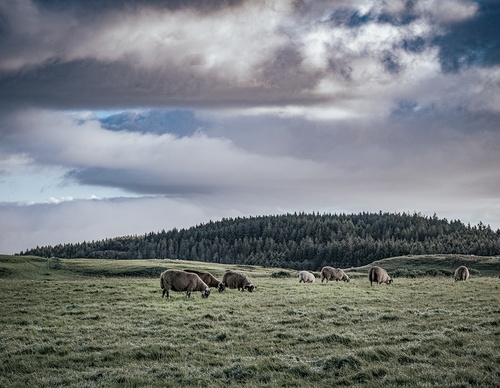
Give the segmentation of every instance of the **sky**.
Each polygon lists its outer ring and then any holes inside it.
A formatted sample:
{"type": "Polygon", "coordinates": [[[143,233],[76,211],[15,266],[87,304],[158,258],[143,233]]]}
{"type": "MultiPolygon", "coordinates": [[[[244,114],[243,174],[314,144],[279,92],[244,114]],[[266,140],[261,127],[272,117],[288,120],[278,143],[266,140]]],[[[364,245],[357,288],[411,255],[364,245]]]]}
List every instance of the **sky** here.
{"type": "Polygon", "coordinates": [[[500,1],[443,0],[303,0],[121,1],[0,0],[0,253],[14,254],[38,246],[81,242],[188,227],[225,218],[301,212],[338,213],[381,212],[417,213],[500,229],[500,1]]]}

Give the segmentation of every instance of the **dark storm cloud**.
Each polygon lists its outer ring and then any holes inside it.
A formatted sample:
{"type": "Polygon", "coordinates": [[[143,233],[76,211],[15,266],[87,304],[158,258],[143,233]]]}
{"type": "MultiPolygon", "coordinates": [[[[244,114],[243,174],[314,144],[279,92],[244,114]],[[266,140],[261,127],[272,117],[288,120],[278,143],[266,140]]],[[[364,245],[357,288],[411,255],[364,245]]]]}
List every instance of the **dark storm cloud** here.
{"type": "Polygon", "coordinates": [[[313,87],[317,78],[285,61],[298,54],[285,48],[277,53],[275,58],[266,62],[262,66],[261,76],[265,77],[266,88],[247,86],[234,87],[227,79],[221,78],[220,74],[210,71],[198,74],[181,67],[165,67],[159,72],[133,66],[125,62],[116,62],[111,65],[93,60],[81,60],[64,63],[55,62],[24,70],[18,73],[0,76],[0,98],[5,104],[14,106],[25,105],[66,109],[76,109],[83,106],[88,109],[163,106],[229,106],[277,104],[281,105],[297,103],[313,104],[326,98],[317,96],[307,96],[307,92],[300,94],[298,93],[313,87]]]}
{"type": "Polygon", "coordinates": [[[355,81],[352,76],[357,69],[360,58],[373,55],[390,75],[399,74],[403,68],[397,49],[402,46],[414,53],[421,52],[426,39],[409,35],[382,48],[363,42],[363,28],[370,26],[388,26],[404,28],[417,17],[410,2],[396,12],[377,7],[361,12],[347,2],[332,6],[331,2],[301,2],[292,13],[281,4],[281,12],[260,2],[202,1],[187,2],[169,1],[82,2],[42,1],[33,4],[24,0],[11,10],[3,7],[4,32],[0,37],[0,50],[4,55],[3,66],[0,60],[0,99],[9,105],[26,104],[67,109],[84,106],[88,108],[141,106],[258,105],[312,104],[335,97],[316,93],[316,89],[323,80],[338,77],[335,81],[355,81]],[[329,39],[317,43],[317,50],[325,49],[323,65],[309,63],[311,55],[307,35],[316,32],[329,35],[338,27],[352,29],[352,37],[329,39]],[[234,33],[226,34],[219,28],[230,23],[234,33]],[[360,41],[355,49],[349,47],[354,39],[360,41]],[[203,11],[196,14],[186,13],[186,9],[203,11]],[[203,12],[208,8],[215,13],[203,12]]]}
{"type": "Polygon", "coordinates": [[[52,11],[63,11],[74,10],[79,12],[95,14],[97,12],[123,10],[129,10],[146,6],[151,6],[159,8],[165,8],[170,10],[189,9],[199,10],[201,12],[206,12],[223,8],[234,7],[239,6],[247,0],[153,0],[96,0],[86,1],[50,0],[34,0],[33,2],[41,8],[45,8],[52,11]]]}
{"type": "Polygon", "coordinates": [[[262,2],[204,1],[120,1],[77,2],[49,1],[31,2],[24,0],[9,8],[0,4],[0,50],[4,57],[0,62],[0,100],[4,108],[27,105],[65,109],[86,108],[90,109],[162,106],[252,106],[309,104],[340,98],[356,98],[367,76],[377,83],[367,58],[374,59],[389,76],[405,78],[409,72],[407,55],[413,56],[412,63],[420,56],[424,58],[433,47],[438,47],[440,63],[444,71],[456,70],[463,65],[490,66],[498,61],[498,39],[495,28],[498,24],[499,5],[492,2],[482,3],[475,15],[446,21],[439,21],[440,14],[429,16],[432,3],[425,9],[425,2],[401,2],[397,7],[376,3],[361,10],[357,2],[297,2],[289,9],[280,3],[278,11],[262,2]],[[318,87],[325,82],[335,83],[344,89],[341,95],[318,92],[318,87]],[[430,20],[435,24],[434,29],[420,27],[430,20]],[[232,28],[232,34],[224,33],[224,28],[232,28]]]}
{"type": "Polygon", "coordinates": [[[175,196],[179,195],[208,194],[212,194],[217,191],[227,190],[227,187],[223,187],[220,182],[214,181],[212,188],[208,182],[199,183],[195,180],[187,179],[183,181],[175,177],[171,179],[164,177],[159,180],[157,175],[152,173],[148,174],[143,171],[136,171],[129,169],[91,168],[72,170],[65,175],[65,180],[73,180],[85,185],[108,187],[119,187],[133,193],[150,195],[163,194],[175,196]]]}

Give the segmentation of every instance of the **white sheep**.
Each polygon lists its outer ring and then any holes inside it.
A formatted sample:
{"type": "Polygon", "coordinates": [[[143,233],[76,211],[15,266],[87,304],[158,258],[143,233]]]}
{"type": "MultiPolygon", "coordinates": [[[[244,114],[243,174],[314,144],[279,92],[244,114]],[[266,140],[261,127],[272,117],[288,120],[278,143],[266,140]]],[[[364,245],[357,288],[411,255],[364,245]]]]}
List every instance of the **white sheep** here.
{"type": "Polygon", "coordinates": [[[303,282],[306,283],[314,283],[315,281],[315,275],[307,271],[300,271],[299,274],[299,283],[303,282]]]}

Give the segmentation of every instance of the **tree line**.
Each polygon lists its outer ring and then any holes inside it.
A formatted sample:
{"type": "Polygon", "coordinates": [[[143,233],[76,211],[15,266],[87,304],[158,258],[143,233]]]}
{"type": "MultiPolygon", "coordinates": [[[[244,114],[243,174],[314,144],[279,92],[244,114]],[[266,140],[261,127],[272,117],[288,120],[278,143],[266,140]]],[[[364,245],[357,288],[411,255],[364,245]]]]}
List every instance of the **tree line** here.
{"type": "Polygon", "coordinates": [[[362,213],[355,214],[335,214],[299,213],[251,217],[225,218],[218,222],[211,221],[190,228],[148,233],[143,235],[112,238],[96,241],[40,247],[20,252],[20,255],[35,255],[45,257],[127,259],[176,259],[231,264],[257,265],[283,268],[320,270],[325,264],[345,268],[365,265],[384,258],[405,255],[442,254],[500,255],[500,230],[494,231],[490,227],[480,223],[474,226],[464,224],[458,220],[439,219],[435,214],[430,218],[419,213],[362,213]]]}

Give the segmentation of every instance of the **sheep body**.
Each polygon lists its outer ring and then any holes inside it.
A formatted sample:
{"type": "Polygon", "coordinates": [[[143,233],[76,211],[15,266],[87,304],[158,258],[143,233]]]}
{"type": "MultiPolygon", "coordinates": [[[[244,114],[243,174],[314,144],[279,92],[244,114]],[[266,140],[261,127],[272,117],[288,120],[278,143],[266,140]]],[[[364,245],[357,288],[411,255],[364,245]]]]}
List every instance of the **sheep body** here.
{"type": "Polygon", "coordinates": [[[251,293],[256,287],[252,283],[251,279],[245,274],[230,270],[226,270],[223,276],[222,281],[225,287],[228,287],[232,289],[237,289],[243,291],[246,289],[251,293]]]}
{"type": "Polygon", "coordinates": [[[160,278],[160,286],[163,290],[162,297],[165,297],[165,293],[169,299],[170,297],[170,291],[186,291],[186,298],[190,298],[191,292],[196,291],[200,291],[202,295],[202,298],[208,298],[210,293],[210,289],[206,283],[196,274],[183,271],[170,269],[161,273],[160,278]]]}
{"type": "Polygon", "coordinates": [[[186,269],[183,271],[190,273],[194,273],[198,275],[202,280],[204,282],[210,287],[212,287],[216,288],[220,292],[224,291],[225,287],[224,287],[223,283],[216,279],[212,274],[208,272],[204,272],[190,269],[186,269]]]}
{"type": "Polygon", "coordinates": [[[470,275],[468,268],[465,266],[459,266],[455,271],[453,277],[455,281],[467,281],[470,275]]]}
{"type": "Polygon", "coordinates": [[[370,268],[369,273],[370,286],[374,282],[376,282],[379,286],[381,283],[390,284],[393,282],[392,278],[388,275],[387,271],[380,267],[377,266],[370,268]]]}
{"type": "Polygon", "coordinates": [[[314,283],[315,281],[315,275],[307,271],[300,271],[299,274],[299,283],[303,282],[306,283],[314,283]]]}
{"type": "Polygon", "coordinates": [[[325,279],[328,284],[329,279],[330,280],[349,282],[351,280],[348,276],[342,269],[330,267],[331,266],[326,266],[322,268],[320,276],[321,276],[321,281],[322,283],[325,279]]]}

